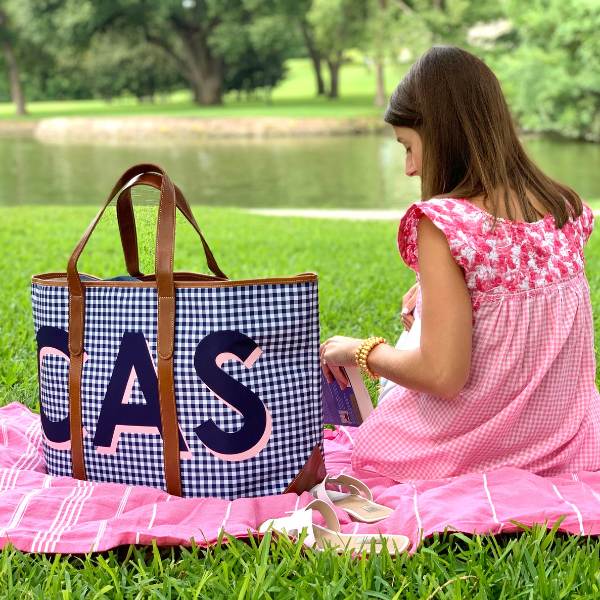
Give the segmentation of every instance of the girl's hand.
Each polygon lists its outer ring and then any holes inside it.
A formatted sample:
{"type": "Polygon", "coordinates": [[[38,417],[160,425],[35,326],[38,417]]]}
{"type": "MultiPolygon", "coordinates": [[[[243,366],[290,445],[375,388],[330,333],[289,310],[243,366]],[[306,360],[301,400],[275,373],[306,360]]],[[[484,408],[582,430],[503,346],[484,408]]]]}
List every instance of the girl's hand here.
{"type": "Polygon", "coordinates": [[[413,311],[416,305],[417,295],[419,286],[419,282],[414,284],[402,298],[402,307],[401,316],[405,330],[409,331],[414,321],[413,311]]]}
{"type": "Polygon", "coordinates": [[[354,353],[364,340],[355,338],[340,336],[333,336],[320,345],[320,355],[321,367],[328,382],[331,383],[335,378],[342,389],[350,385],[340,366],[348,367],[356,365],[354,357],[354,353]]]}

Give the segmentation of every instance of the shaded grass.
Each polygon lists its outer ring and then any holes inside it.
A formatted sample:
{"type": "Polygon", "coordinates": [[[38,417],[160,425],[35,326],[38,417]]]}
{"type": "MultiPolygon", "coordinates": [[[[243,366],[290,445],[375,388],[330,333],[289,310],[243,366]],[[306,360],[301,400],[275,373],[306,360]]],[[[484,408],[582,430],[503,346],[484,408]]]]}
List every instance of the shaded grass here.
{"type": "Polygon", "coordinates": [[[364,553],[361,557],[339,556],[330,551],[320,553],[306,550],[283,537],[272,541],[270,532],[261,540],[238,540],[225,535],[215,546],[205,550],[194,546],[190,548],[124,547],[112,551],[85,556],[27,555],[6,547],[0,555],[0,575],[4,590],[2,597],[119,599],[124,598],[160,598],[313,599],[378,598],[382,599],[485,598],[509,599],[520,598],[550,599],[571,598],[597,598],[600,591],[600,567],[599,546],[595,539],[564,535],[537,525],[518,535],[482,536],[444,533],[431,536],[414,556],[390,557],[386,551],[368,558],[364,553]]]}
{"type": "MultiPolygon", "coordinates": [[[[357,117],[380,116],[383,109],[374,107],[375,77],[374,70],[359,62],[344,65],[341,70],[340,98],[335,100],[317,96],[312,69],[307,59],[292,59],[287,61],[288,72],[286,78],[273,91],[270,101],[263,96],[248,100],[238,100],[235,93],[226,94],[223,106],[201,107],[193,103],[191,93],[185,90],[161,96],[155,103],[141,103],[132,97],[117,98],[109,102],[102,100],[75,100],[30,102],[27,106],[30,115],[18,120],[70,116],[125,116],[144,115],[194,117],[231,117],[254,116],[309,117],[357,117]]],[[[388,68],[388,87],[390,91],[398,82],[407,66],[388,68]]],[[[7,102],[0,104],[0,118],[16,119],[14,105],[7,102]]]]}
{"type": "MultiPolygon", "coordinates": [[[[28,555],[7,547],[0,554],[0,597],[53,598],[324,598],[592,598],[600,596],[600,559],[597,538],[562,535],[539,526],[524,528],[520,535],[472,536],[448,532],[426,540],[415,556],[391,558],[385,554],[359,558],[307,551],[285,539],[237,540],[208,549],[129,547],[83,557],[28,555]]],[[[293,274],[305,271],[318,272],[322,341],[335,334],[363,337],[378,334],[394,341],[402,330],[398,315],[402,293],[414,282],[414,275],[402,264],[395,247],[396,222],[357,222],[267,217],[245,214],[235,209],[196,207],[201,226],[223,271],[232,279],[293,274]]],[[[0,405],[16,400],[37,409],[37,382],[29,287],[31,274],[65,269],[67,258],[95,211],[94,207],[30,207],[0,209],[0,270],[3,282],[0,305],[0,405]]],[[[113,211],[98,229],[80,262],[80,270],[108,277],[124,272],[113,211]]],[[[178,228],[176,269],[206,272],[200,246],[188,226],[178,228]]],[[[143,271],[152,271],[154,208],[140,207],[138,214],[143,271]]],[[[593,305],[600,306],[599,237],[594,233],[585,251],[593,305]]],[[[600,323],[594,314],[596,339],[600,323]]]]}

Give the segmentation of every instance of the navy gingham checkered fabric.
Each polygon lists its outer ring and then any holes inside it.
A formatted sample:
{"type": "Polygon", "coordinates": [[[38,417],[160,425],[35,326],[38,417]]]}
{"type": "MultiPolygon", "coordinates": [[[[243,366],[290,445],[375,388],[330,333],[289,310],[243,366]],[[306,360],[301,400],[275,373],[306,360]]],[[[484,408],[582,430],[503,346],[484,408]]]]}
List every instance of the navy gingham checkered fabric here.
{"type": "MultiPolygon", "coordinates": [[[[323,420],[321,400],[319,354],[320,333],[317,281],[247,284],[231,286],[177,288],[174,368],[177,414],[182,433],[192,453],[192,459],[181,459],[182,493],[188,497],[218,497],[226,499],[277,494],[283,492],[302,468],[317,443],[323,451],[323,420]],[[258,395],[272,415],[272,432],[267,444],[256,456],[240,461],[224,461],[209,452],[192,430],[210,417],[221,430],[232,433],[241,427],[243,418],[215,396],[199,378],[194,368],[194,356],[197,344],[207,334],[223,330],[236,330],[250,337],[263,351],[251,369],[234,360],[228,360],[220,368],[258,395]]],[[[88,357],[83,368],[82,391],[82,419],[85,430],[84,453],[87,477],[92,481],[145,485],[165,489],[162,442],[160,434],[126,432],[120,434],[116,453],[112,455],[96,453],[93,440],[102,403],[114,366],[123,333],[127,331],[143,332],[156,365],[156,288],[122,286],[87,286],[84,347],[88,357]]],[[[59,356],[45,356],[39,375],[41,406],[50,420],[57,421],[68,416],[68,362],[59,356]]],[[[68,330],[68,288],[34,283],[31,288],[35,331],[44,325],[68,330]]],[[[70,451],[51,447],[43,440],[48,473],[58,476],[72,474],[70,451]]],[[[136,380],[129,402],[146,403],[136,380]]]]}

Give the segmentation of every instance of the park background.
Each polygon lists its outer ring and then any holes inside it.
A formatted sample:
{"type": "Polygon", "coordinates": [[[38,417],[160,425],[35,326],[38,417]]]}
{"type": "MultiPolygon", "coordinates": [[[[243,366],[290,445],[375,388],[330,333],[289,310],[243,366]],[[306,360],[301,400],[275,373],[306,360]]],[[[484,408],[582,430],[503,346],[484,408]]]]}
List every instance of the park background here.
{"type": "MultiPolygon", "coordinates": [[[[408,204],[420,198],[419,180],[404,176],[404,151],[381,120],[388,96],[413,61],[432,44],[456,44],[481,56],[499,77],[526,148],[547,173],[574,187],[593,208],[600,208],[600,9],[599,0],[297,0],[1,0],[0,9],[0,151],[0,274],[0,406],[16,400],[38,410],[37,374],[29,292],[31,274],[65,270],[67,258],[119,174],[133,163],[149,161],[162,165],[186,194],[220,265],[231,279],[266,277],[314,271],[319,274],[321,337],[382,335],[393,341],[401,331],[400,299],[415,278],[401,261],[396,248],[397,219],[408,204]]],[[[83,557],[25,555],[9,547],[0,552],[0,597],[80,598],[169,597],[212,598],[515,598],[597,597],[600,586],[600,546],[595,538],[568,536],[539,527],[518,535],[494,537],[448,533],[428,539],[413,557],[340,558],[331,553],[307,553],[285,540],[226,540],[214,549],[127,548],[83,557]]],[[[124,272],[113,211],[109,211],[82,258],[81,270],[107,278],[124,272]]],[[[156,193],[136,192],[143,271],[152,272],[156,193]]],[[[178,227],[176,269],[206,271],[197,241],[188,228],[178,227]]],[[[592,292],[596,340],[600,331],[596,307],[600,305],[599,240],[594,232],[586,249],[586,270],[592,292]]]]}
{"type": "Polygon", "coordinates": [[[0,77],[0,162],[2,169],[0,204],[97,204],[123,166],[149,158],[167,168],[193,203],[258,208],[401,209],[419,197],[419,181],[403,176],[403,151],[381,118],[390,93],[414,60],[432,44],[456,44],[483,57],[499,77],[527,149],[546,172],[578,190],[584,199],[594,203],[600,196],[600,3],[596,0],[469,1],[465,0],[164,0],[3,0],[0,10],[0,54],[6,77],[0,77]]]}

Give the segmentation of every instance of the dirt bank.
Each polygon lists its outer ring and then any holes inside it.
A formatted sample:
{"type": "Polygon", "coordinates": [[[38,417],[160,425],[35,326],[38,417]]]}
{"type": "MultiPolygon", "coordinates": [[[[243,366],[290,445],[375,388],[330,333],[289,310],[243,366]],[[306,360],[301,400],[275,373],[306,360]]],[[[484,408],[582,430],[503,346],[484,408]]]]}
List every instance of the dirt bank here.
{"type": "Polygon", "coordinates": [[[201,141],[206,139],[290,137],[375,133],[385,130],[385,124],[378,118],[321,118],[247,117],[215,118],[144,117],[99,117],[91,118],[75,117],[42,119],[35,123],[33,134],[35,138],[45,143],[81,143],[110,144],[160,142],[201,141]]]}
{"type": "Polygon", "coordinates": [[[7,119],[5,120],[0,120],[0,136],[15,137],[32,137],[39,122],[35,120],[11,120],[7,119]]]}
{"type": "MultiPolygon", "coordinates": [[[[389,128],[380,117],[313,118],[309,117],[223,117],[217,118],[150,116],[124,116],[120,117],[71,117],[15,120],[11,119],[0,119],[0,137],[31,137],[48,144],[76,143],[110,145],[132,144],[137,145],[149,142],[155,144],[166,144],[207,140],[252,139],[295,137],[373,134],[385,132],[389,128]]],[[[520,137],[524,139],[541,137],[539,133],[519,131],[520,137]]]]}

